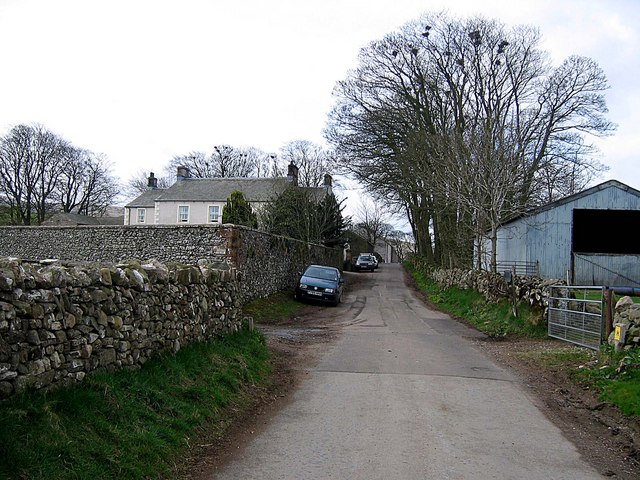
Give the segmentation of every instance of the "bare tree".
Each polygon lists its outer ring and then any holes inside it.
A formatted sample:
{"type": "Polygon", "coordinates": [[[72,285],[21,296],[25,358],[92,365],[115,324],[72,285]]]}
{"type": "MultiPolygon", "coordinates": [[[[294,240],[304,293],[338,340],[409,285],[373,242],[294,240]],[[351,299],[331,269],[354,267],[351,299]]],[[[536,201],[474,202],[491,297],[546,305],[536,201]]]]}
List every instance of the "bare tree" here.
{"type": "Polygon", "coordinates": [[[336,86],[337,103],[330,115],[326,135],[339,154],[341,164],[377,196],[402,205],[407,211],[419,252],[437,264],[466,265],[472,260],[473,238],[491,229],[492,240],[499,222],[532,206],[539,198],[539,191],[551,192],[551,196],[567,186],[558,182],[550,183],[557,171],[572,172],[574,186],[584,184],[585,179],[601,170],[589,154],[593,149],[584,142],[587,135],[608,135],[615,127],[605,119],[606,107],[603,94],[607,87],[605,76],[593,60],[572,56],[556,69],[550,67],[547,55],[538,48],[539,34],[533,27],[506,28],[497,22],[482,18],[452,19],[445,14],[429,14],[361,50],[358,68],[336,86]]]}
{"type": "Polygon", "coordinates": [[[271,167],[272,160],[275,156],[268,155],[255,147],[241,148],[226,145],[216,145],[210,154],[198,151],[193,151],[185,155],[174,156],[167,167],[174,172],[179,166],[188,167],[191,177],[198,178],[256,177],[266,176],[271,167]]]}
{"type": "Polygon", "coordinates": [[[65,165],[70,147],[68,143],[40,125],[19,125],[12,128],[8,134],[1,139],[0,150],[0,186],[4,199],[10,207],[12,221],[26,225],[30,225],[35,222],[39,223],[43,221],[60,173],[65,165]]]}
{"type": "Polygon", "coordinates": [[[354,225],[365,236],[367,240],[374,248],[378,241],[386,236],[393,229],[388,222],[388,215],[378,203],[373,201],[361,200],[356,210],[354,218],[354,225]]]}
{"type": "MultiPolygon", "coordinates": [[[[166,170],[170,177],[178,167],[188,167],[191,177],[198,178],[251,177],[279,177],[286,174],[288,164],[292,162],[299,167],[299,182],[301,186],[317,187],[322,185],[325,174],[330,173],[335,163],[332,156],[325,149],[306,140],[297,140],[286,144],[282,147],[280,155],[273,153],[267,153],[255,147],[240,148],[229,145],[217,145],[210,154],[199,151],[193,151],[187,154],[173,157],[169,163],[166,170]]],[[[142,177],[138,176],[136,183],[140,188],[143,182],[140,181],[142,177]]]]}
{"type": "Polygon", "coordinates": [[[266,153],[259,149],[252,147],[250,147],[243,150],[246,156],[254,166],[254,171],[251,175],[259,178],[264,177],[273,177],[282,176],[282,170],[278,171],[277,156],[275,153],[266,153]]]}
{"type": "Polygon", "coordinates": [[[172,172],[174,176],[177,167],[186,167],[189,169],[190,175],[196,178],[210,178],[219,177],[218,169],[207,153],[199,151],[192,151],[187,154],[174,156],[170,161],[167,167],[167,173],[172,172]]]}
{"type": "Polygon", "coordinates": [[[214,146],[214,151],[211,155],[210,159],[216,170],[219,177],[248,177],[252,175],[256,169],[257,156],[250,150],[239,149],[228,145],[214,146]]]}
{"type": "Polygon", "coordinates": [[[322,185],[326,174],[332,172],[335,167],[335,161],[328,151],[321,146],[313,143],[307,140],[295,140],[284,145],[281,149],[281,159],[287,164],[292,162],[299,168],[298,177],[299,185],[306,187],[318,187],[322,185]]]}
{"type": "Polygon", "coordinates": [[[56,183],[56,188],[53,198],[57,206],[64,212],[70,212],[93,216],[103,216],[107,208],[119,195],[118,181],[110,174],[110,165],[103,156],[94,154],[88,150],[69,148],[67,160],[61,170],[56,183]]]}
{"type": "Polygon", "coordinates": [[[415,253],[412,235],[401,230],[391,230],[386,236],[386,242],[390,245],[397,256],[400,263],[404,262],[409,254],[415,253]]]}
{"type": "Polygon", "coordinates": [[[149,182],[149,178],[153,173],[155,181],[155,188],[162,189],[168,188],[173,182],[175,173],[165,172],[159,176],[156,176],[154,172],[148,172],[141,170],[139,170],[128,179],[125,188],[125,196],[132,199],[150,189],[149,182]]]}
{"type": "Polygon", "coordinates": [[[8,204],[12,222],[27,225],[42,222],[49,213],[57,211],[74,212],[89,214],[101,214],[118,194],[117,182],[110,172],[110,166],[103,157],[73,146],[69,142],[40,125],[19,125],[12,128],[4,137],[0,138],[0,190],[4,201],[8,204]]]}

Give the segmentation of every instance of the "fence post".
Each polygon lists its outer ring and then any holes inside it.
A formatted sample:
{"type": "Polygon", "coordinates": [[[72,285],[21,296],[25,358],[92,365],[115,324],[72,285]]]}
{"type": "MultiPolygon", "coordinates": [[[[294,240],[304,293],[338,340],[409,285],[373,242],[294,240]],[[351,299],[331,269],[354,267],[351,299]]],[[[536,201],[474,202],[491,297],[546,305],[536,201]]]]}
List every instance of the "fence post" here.
{"type": "Polygon", "coordinates": [[[513,314],[517,319],[518,315],[517,300],[515,288],[515,283],[516,269],[514,265],[512,268],[510,291],[511,289],[512,309],[513,314]]]}
{"type": "Polygon", "coordinates": [[[614,307],[613,302],[614,304],[613,290],[608,287],[604,287],[604,293],[603,297],[605,305],[603,307],[605,319],[605,333],[604,340],[607,341],[613,329],[614,307]]]}

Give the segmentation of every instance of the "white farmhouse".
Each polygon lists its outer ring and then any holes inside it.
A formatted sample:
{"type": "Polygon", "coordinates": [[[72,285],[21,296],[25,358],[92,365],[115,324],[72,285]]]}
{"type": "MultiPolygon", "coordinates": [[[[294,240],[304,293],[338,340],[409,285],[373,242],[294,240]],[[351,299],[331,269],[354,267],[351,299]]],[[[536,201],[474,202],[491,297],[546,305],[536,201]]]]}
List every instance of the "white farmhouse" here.
{"type": "MultiPolygon", "coordinates": [[[[221,224],[223,210],[233,191],[241,191],[257,213],[264,205],[292,185],[298,186],[298,167],[291,163],[288,168],[287,177],[258,178],[248,177],[236,178],[192,178],[187,167],[178,167],[176,181],[173,185],[165,189],[157,189],[157,178],[151,173],[148,179],[148,189],[125,206],[124,225],[217,224],[221,224]]],[[[328,173],[324,178],[324,187],[312,188],[314,195],[323,196],[332,193],[332,178],[328,173]]]]}

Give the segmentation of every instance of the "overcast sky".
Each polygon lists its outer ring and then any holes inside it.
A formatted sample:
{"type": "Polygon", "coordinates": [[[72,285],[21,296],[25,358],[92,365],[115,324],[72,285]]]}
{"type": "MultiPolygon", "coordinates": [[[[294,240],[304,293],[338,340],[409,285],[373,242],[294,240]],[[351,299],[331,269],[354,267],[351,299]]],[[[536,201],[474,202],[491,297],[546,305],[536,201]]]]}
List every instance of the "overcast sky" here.
{"type": "Polygon", "coordinates": [[[636,158],[640,149],[640,69],[639,52],[640,0],[431,1],[395,0],[0,0],[0,134],[4,135],[12,126],[22,123],[39,123],[80,147],[105,154],[123,182],[138,171],[159,171],[174,156],[196,150],[211,152],[214,145],[227,144],[276,152],[288,141],[304,139],[323,144],[322,132],[332,101],[332,88],[356,65],[359,49],[428,11],[448,10],[451,14],[467,16],[481,14],[509,25],[526,24],[537,26],[556,66],[571,53],[591,57],[603,68],[612,88],[608,92],[609,119],[619,125],[615,136],[600,142],[602,161],[611,168],[603,180],[614,178],[640,190],[640,172],[636,158]]]}

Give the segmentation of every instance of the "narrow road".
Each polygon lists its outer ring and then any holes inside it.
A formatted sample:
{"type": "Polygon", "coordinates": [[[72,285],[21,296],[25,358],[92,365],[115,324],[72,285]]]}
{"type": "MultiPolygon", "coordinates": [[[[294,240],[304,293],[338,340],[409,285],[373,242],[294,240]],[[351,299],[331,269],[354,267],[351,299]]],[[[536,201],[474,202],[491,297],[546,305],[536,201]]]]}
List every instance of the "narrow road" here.
{"type": "Polygon", "coordinates": [[[474,348],[471,339],[481,335],[444,315],[428,308],[404,286],[401,266],[383,263],[376,272],[353,274],[367,277],[346,295],[341,306],[329,311],[341,314],[342,334],[311,370],[294,395],[293,399],[242,452],[242,456],[233,460],[215,474],[215,479],[331,479],[402,480],[425,479],[570,479],[583,480],[603,478],[580,457],[575,448],[537,408],[526,392],[509,373],[499,368],[474,348]]]}

